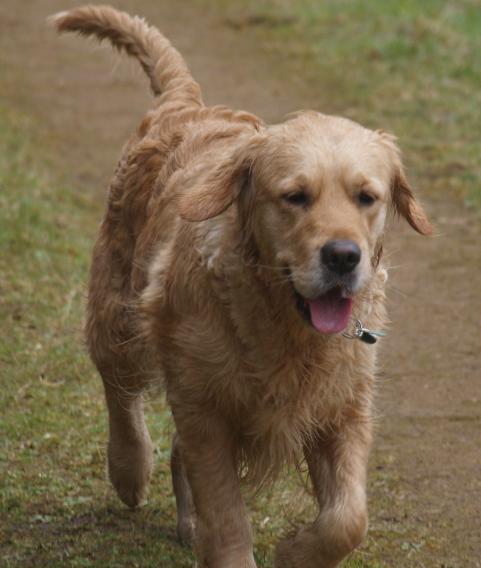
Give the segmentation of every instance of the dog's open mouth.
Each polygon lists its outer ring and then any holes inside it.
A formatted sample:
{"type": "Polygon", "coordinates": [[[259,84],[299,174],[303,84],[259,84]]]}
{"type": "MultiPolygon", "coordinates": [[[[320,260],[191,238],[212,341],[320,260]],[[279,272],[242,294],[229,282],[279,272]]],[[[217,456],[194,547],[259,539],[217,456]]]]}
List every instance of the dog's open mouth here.
{"type": "Polygon", "coordinates": [[[347,326],[351,318],[352,308],[352,298],[346,297],[341,287],[334,287],[322,295],[314,299],[310,300],[304,298],[295,290],[297,307],[305,319],[319,332],[329,334],[342,332],[347,326]]]}

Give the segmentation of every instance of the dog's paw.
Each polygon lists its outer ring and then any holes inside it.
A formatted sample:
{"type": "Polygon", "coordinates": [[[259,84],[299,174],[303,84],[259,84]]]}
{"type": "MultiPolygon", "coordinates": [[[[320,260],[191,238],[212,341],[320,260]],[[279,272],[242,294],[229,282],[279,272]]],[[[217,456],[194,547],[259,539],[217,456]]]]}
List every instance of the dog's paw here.
{"type": "Polygon", "coordinates": [[[195,521],[193,517],[180,520],[177,524],[177,536],[179,540],[182,545],[188,547],[192,547],[194,542],[195,534],[195,521]]]}
{"type": "Polygon", "coordinates": [[[142,504],[146,497],[153,465],[153,461],[151,443],[143,442],[136,444],[129,444],[128,447],[116,448],[109,446],[108,461],[108,471],[109,477],[119,497],[128,507],[133,508],[137,507],[142,504]]]}

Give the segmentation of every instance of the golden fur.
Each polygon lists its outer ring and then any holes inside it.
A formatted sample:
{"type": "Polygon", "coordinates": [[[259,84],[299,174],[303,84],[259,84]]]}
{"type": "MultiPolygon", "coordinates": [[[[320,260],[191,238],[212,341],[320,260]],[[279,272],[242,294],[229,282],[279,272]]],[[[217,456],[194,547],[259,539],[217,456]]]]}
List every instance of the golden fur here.
{"type": "Polygon", "coordinates": [[[254,568],[250,530],[239,487],[240,470],[255,484],[274,477],[283,465],[305,458],[319,506],[317,521],[278,545],[276,568],[333,567],[362,540],[367,524],[365,488],[367,457],[370,445],[375,347],[334,334],[321,334],[303,321],[296,307],[293,288],[305,298],[313,298],[329,285],[320,266],[319,250],[329,239],[348,239],[358,244],[363,255],[350,289],[354,299],[354,316],[373,329],[383,328],[385,271],[380,262],[385,215],[391,204],[419,233],[430,234],[430,224],[408,185],[393,136],[371,131],[345,119],[306,111],[277,126],[268,126],[251,114],[222,107],[207,108],[181,56],[159,32],[142,21],[108,7],[85,6],[55,16],[56,28],[110,40],[116,47],[139,59],[159,100],[126,145],[111,184],[106,211],[93,254],[86,331],[91,356],[104,380],[110,428],[108,455],[110,477],[122,501],[134,507],[144,498],[152,468],[151,443],[142,412],[142,392],[154,379],[163,381],[176,425],[172,456],[173,483],[178,505],[178,533],[184,541],[194,537],[199,565],[214,568],[254,568]],[[373,203],[365,207],[359,200],[360,191],[373,196],[373,203]],[[304,204],[289,203],[289,195],[301,193],[304,204]]]}

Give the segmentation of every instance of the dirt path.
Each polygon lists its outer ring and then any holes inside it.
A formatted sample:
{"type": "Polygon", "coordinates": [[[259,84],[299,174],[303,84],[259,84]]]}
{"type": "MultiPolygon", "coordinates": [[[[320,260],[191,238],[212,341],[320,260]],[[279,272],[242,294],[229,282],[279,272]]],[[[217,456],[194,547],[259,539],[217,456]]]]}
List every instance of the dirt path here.
{"type": "MultiPolygon", "coordinates": [[[[428,205],[440,236],[427,241],[403,227],[397,228],[389,249],[392,266],[390,308],[392,327],[383,349],[379,400],[380,418],[370,480],[372,508],[371,534],[380,541],[376,555],[389,566],[481,566],[481,351],[479,325],[481,310],[481,235],[478,226],[461,207],[440,197],[428,205]]],[[[133,64],[122,63],[107,50],[70,38],[57,39],[52,31],[42,24],[45,16],[75,3],[62,0],[35,0],[19,4],[13,0],[2,0],[0,7],[0,59],[3,76],[1,98],[36,117],[45,141],[55,152],[53,168],[62,172],[69,184],[102,193],[124,140],[149,105],[146,80],[133,64]]],[[[135,0],[115,2],[117,6],[143,14],[162,29],[186,57],[205,94],[207,103],[222,103],[255,111],[269,121],[278,120],[289,110],[311,106],[315,95],[272,77],[270,60],[260,56],[252,42],[224,26],[220,18],[183,3],[135,0]]]]}

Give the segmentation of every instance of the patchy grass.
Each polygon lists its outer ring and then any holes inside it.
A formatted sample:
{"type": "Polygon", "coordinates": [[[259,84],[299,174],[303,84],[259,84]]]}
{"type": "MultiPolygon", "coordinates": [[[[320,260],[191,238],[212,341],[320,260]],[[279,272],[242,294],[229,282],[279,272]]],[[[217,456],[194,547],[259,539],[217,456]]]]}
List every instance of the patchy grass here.
{"type": "Polygon", "coordinates": [[[218,0],[217,4],[229,13],[223,21],[236,32],[255,34],[259,42],[270,50],[274,58],[282,58],[283,63],[276,71],[284,73],[284,80],[297,82],[302,86],[307,80],[318,97],[310,105],[327,113],[342,113],[368,126],[392,131],[398,135],[402,146],[406,151],[407,161],[423,193],[431,199],[451,195],[463,201],[469,207],[481,207],[481,136],[481,57],[481,11],[476,0],[401,0],[397,2],[350,0],[323,2],[316,0],[250,0],[246,2],[218,0]]]}
{"type": "MultiPolygon", "coordinates": [[[[3,379],[0,402],[0,564],[7,566],[192,566],[192,554],[175,543],[175,513],[168,468],[171,420],[162,402],[151,401],[147,418],[155,445],[156,467],[148,504],[134,513],[120,505],[104,476],[106,420],[100,383],[84,351],[81,329],[85,284],[90,250],[100,212],[96,201],[46,175],[42,162],[48,158],[35,137],[35,128],[23,117],[3,108],[0,114],[0,316],[4,324],[0,346],[0,372],[3,379]]],[[[317,92],[316,108],[345,114],[372,127],[383,127],[397,133],[407,151],[408,162],[423,191],[431,198],[451,194],[471,205],[480,204],[481,62],[479,58],[481,15],[476,3],[469,0],[384,3],[340,0],[330,3],[311,0],[246,2],[239,9],[235,2],[220,2],[225,23],[237,34],[246,29],[275,54],[288,53],[291,80],[308,81],[317,92]]],[[[386,565],[415,566],[418,550],[430,551],[435,566],[440,543],[412,518],[413,497],[400,492],[394,458],[375,452],[370,479],[371,503],[371,532],[364,546],[345,565],[351,568],[380,568],[386,565]]],[[[289,476],[270,493],[249,502],[256,534],[256,551],[259,567],[272,566],[272,549],[282,531],[290,529],[284,518],[295,524],[313,515],[295,476],[289,476]]]]}
{"type": "Polygon", "coordinates": [[[31,132],[25,118],[0,109],[0,223],[0,315],[3,325],[0,359],[2,382],[0,409],[0,565],[5,566],[138,566],[191,566],[191,554],[178,546],[173,535],[174,506],[168,476],[168,437],[162,435],[169,421],[164,410],[152,414],[151,426],[156,444],[157,464],[152,502],[140,511],[133,514],[121,506],[106,483],[104,471],[106,430],[102,390],[84,350],[81,329],[85,284],[90,250],[100,212],[88,197],[57,184],[42,173],[32,158],[35,147],[29,140],[31,132]]]}

